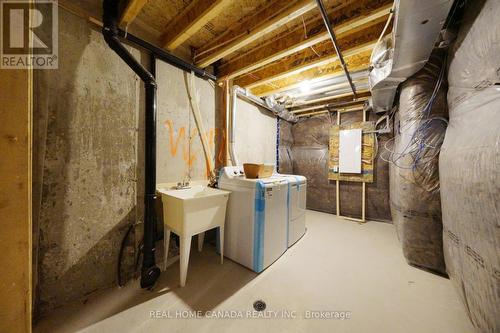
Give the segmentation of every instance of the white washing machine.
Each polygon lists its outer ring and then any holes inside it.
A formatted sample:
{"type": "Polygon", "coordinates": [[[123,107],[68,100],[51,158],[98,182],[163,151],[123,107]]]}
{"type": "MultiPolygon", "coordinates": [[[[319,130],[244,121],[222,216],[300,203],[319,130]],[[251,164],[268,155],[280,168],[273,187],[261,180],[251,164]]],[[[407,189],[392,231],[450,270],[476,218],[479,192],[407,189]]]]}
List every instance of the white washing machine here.
{"type": "Polygon", "coordinates": [[[287,240],[288,216],[287,208],[288,192],[288,183],[286,179],[282,178],[246,179],[242,167],[224,167],[219,174],[218,188],[231,191],[228,202],[224,232],[224,255],[256,272],[260,272],[269,266],[285,252],[288,246],[287,240]]]}
{"type": "Polygon", "coordinates": [[[288,238],[287,243],[289,248],[295,243],[305,234],[306,228],[306,217],[305,213],[306,209],[306,203],[307,181],[306,177],[298,175],[279,174],[275,173],[271,178],[282,179],[286,179],[288,183],[288,238]]]}

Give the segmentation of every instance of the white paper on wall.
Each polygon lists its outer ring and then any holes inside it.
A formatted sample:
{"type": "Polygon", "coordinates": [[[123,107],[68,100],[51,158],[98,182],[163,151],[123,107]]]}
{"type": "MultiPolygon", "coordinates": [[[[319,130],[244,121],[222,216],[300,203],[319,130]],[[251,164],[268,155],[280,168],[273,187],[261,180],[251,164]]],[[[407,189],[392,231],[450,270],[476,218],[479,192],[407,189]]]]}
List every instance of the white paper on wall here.
{"type": "Polygon", "coordinates": [[[361,163],[362,129],[351,129],[349,130],[340,130],[339,135],[339,173],[354,173],[361,174],[361,163]]]}

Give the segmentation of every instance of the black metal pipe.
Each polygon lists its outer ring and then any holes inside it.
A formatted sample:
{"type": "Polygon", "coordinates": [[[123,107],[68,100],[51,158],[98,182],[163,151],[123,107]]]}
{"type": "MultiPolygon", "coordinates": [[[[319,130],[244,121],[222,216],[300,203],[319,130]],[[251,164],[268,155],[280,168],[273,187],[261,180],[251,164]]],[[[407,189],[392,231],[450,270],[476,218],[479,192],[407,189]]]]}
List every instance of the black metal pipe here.
{"type": "Polygon", "coordinates": [[[129,42],[149,51],[155,55],[155,57],[172,65],[178,68],[188,72],[194,72],[196,76],[205,79],[217,80],[216,76],[188,62],[187,62],[156,46],[147,42],[140,38],[124,31],[118,28],[118,35],[129,42]]]}
{"type": "Polygon", "coordinates": [[[335,50],[341,63],[341,66],[344,72],[352,90],[355,99],[357,97],[356,90],[348,70],[340,50],[338,46],[336,36],[331,25],[330,21],[322,0],[316,0],[319,9],[325,25],[333,44],[335,50]]]}
{"type": "Polygon", "coordinates": [[[145,87],[146,108],[145,113],[145,186],[144,235],[143,260],[141,275],[141,288],[149,288],[153,286],[160,274],[160,270],[155,263],[155,243],[156,213],[155,209],[156,191],[156,82],[154,76],[139,63],[128,51],[119,40],[118,35],[118,0],[103,0],[103,27],[102,32],[105,40],[111,49],[114,50],[141,79],[144,83],[145,87]]]}

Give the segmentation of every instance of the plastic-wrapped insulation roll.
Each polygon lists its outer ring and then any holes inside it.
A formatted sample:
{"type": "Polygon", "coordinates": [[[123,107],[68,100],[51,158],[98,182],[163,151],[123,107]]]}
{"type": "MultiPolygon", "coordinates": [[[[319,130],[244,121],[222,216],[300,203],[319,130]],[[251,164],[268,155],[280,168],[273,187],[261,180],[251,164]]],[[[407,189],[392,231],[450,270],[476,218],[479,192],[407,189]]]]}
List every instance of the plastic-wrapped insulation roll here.
{"type": "Polygon", "coordinates": [[[449,84],[448,101],[450,119],[439,161],[444,234],[444,252],[448,274],[462,298],[470,317],[478,332],[500,332],[500,138],[500,25],[497,20],[500,15],[500,1],[496,0],[471,1],[465,9],[465,15],[456,41],[449,54],[450,63],[448,77],[449,84]]]}
{"type": "Polygon", "coordinates": [[[284,120],[280,120],[279,125],[280,129],[279,130],[280,135],[279,138],[278,154],[279,160],[279,172],[285,174],[293,174],[292,145],[293,147],[292,123],[284,120]]]}
{"type": "Polygon", "coordinates": [[[440,148],[443,141],[447,123],[446,85],[445,78],[445,59],[443,50],[435,50],[426,65],[418,72],[404,82],[401,89],[398,111],[395,118],[395,133],[393,149],[390,155],[390,201],[392,217],[402,245],[404,255],[409,264],[432,270],[441,273],[445,273],[445,266],[443,254],[441,212],[439,186],[438,161],[440,148]]]}

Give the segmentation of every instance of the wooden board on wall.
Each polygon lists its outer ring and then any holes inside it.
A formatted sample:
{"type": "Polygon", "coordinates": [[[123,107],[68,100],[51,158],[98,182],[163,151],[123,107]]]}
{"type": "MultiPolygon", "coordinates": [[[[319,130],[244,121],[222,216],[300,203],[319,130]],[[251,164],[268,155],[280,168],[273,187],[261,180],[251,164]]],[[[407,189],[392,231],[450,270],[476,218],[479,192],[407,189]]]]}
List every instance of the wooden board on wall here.
{"type": "Polygon", "coordinates": [[[333,125],[330,131],[329,150],[329,169],[328,176],[329,180],[334,180],[358,182],[374,182],[374,164],[373,160],[375,144],[373,132],[375,129],[375,122],[371,121],[366,122],[356,122],[345,125],[333,125]],[[339,130],[348,130],[350,129],[362,129],[363,133],[362,138],[362,156],[361,174],[338,173],[339,167],[339,130]]]}
{"type": "Polygon", "coordinates": [[[0,263],[1,270],[0,277],[0,332],[31,332],[31,313],[32,291],[31,278],[32,268],[31,257],[32,253],[31,228],[31,164],[32,70],[26,69],[1,69],[0,77],[0,147],[3,157],[0,166],[0,263]]]}

